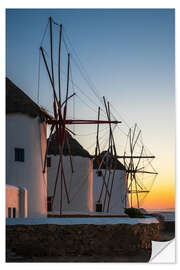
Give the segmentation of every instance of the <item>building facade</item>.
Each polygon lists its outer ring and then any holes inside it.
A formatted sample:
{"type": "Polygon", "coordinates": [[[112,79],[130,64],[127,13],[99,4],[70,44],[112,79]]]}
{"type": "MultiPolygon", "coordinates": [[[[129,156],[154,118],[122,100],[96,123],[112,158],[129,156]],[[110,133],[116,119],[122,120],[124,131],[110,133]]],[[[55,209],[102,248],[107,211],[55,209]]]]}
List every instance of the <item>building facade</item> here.
{"type": "Polygon", "coordinates": [[[57,185],[55,185],[57,173],[58,163],[60,158],[58,145],[56,141],[55,135],[54,133],[49,144],[48,153],[47,182],[48,180],[48,196],[49,204],[51,204],[51,200],[54,194],[54,199],[52,204],[49,208],[49,212],[60,215],[60,209],[62,206],[62,214],[89,214],[93,212],[93,164],[89,154],[72,136],[68,133],[69,142],[71,151],[72,165],[71,165],[70,158],[66,141],[65,142],[63,152],[63,166],[68,195],[69,197],[69,204],[68,202],[64,182],[63,183],[62,194],[61,191],[61,177],[60,172],[58,178],[57,185]]]}
{"type": "Polygon", "coordinates": [[[128,187],[126,170],[123,164],[117,159],[105,151],[98,156],[94,159],[93,166],[93,194],[94,208],[94,212],[105,215],[124,215],[124,209],[129,207],[128,198],[128,187]]]}
{"type": "MultiPolygon", "coordinates": [[[[6,184],[27,190],[27,217],[47,217],[47,173],[43,173],[43,169],[46,147],[46,125],[43,114],[42,114],[40,109],[27,95],[10,81],[11,80],[6,79],[6,184]]],[[[10,201],[9,193],[7,193],[7,204],[9,199],[10,201]]]]}

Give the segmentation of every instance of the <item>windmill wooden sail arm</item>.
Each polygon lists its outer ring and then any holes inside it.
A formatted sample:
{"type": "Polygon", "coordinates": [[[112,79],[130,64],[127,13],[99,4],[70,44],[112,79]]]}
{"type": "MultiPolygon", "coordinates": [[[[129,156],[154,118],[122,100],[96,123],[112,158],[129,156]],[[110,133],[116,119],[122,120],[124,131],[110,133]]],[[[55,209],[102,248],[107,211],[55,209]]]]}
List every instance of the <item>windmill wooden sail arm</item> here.
{"type": "Polygon", "coordinates": [[[53,119],[55,118],[53,116],[49,114],[46,110],[41,107],[40,110],[44,115],[48,121],[48,119],[54,120],[53,119]]]}
{"type": "Polygon", "coordinates": [[[126,158],[131,159],[132,158],[137,159],[141,158],[142,159],[153,159],[156,157],[154,155],[150,156],[134,156],[136,155],[130,156],[131,155],[128,156],[125,155],[121,156],[117,156],[117,158],[124,158],[122,159],[126,158]]]}
{"type": "Polygon", "coordinates": [[[66,124],[64,125],[69,124],[107,124],[111,123],[112,124],[117,124],[122,122],[120,121],[115,121],[99,120],[100,121],[96,120],[75,120],[69,119],[62,121],[54,119],[55,118],[51,119],[49,118],[47,121],[48,124],[55,124],[57,123],[61,125],[62,124],[66,124]]]}
{"type": "Polygon", "coordinates": [[[127,148],[128,147],[122,156],[119,155],[118,158],[124,160],[124,165],[126,168],[127,177],[128,185],[128,191],[130,203],[130,207],[140,207],[140,203],[142,203],[145,198],[150,191],[154,182],[156,177],[158,174],[152,165],[152,159],[156,158],[148,151],[143,144],[142,139],[142,134],[140,129],[139,131],[136,123],[134,128],[130,128],[127,137],[127,143],[129,140],[129,144],[126,143],[127,148]]]}
{"type": "Polygon", "coordinates": [[[108,123],[114,124],[118,124],[123,122],[119,121],[115,121],[101,120],[75,120],[69,119],[62,121],[56,120],[55,118],[42,108],[40,108],[41,111],[47,119],[46,123],[47,122],[49,124],[56,124],[58,121],[58,124],[110,124],[108,123]]]}

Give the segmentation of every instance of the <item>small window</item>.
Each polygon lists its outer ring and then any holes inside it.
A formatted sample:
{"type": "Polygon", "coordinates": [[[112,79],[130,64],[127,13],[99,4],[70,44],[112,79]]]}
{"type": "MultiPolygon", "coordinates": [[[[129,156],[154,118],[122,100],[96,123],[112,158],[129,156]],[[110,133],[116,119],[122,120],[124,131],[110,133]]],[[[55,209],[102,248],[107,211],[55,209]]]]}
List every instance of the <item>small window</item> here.
{"type": "Polygon", "coordinates": [[[97,171],[97,176],[100,177],[102,176],[102,171],[100,170],[97,171]]]}
{"type": "Polygon", "coordinates": [[[47,167],[51,167],[51,157],[47,157],[47,167]]]}
{"type": "Polygon", "coordinates": [[[8,211],[8,218],[11,218],[11,208],[9,206],[8,211]]]}
{"type": "Polygon", "coordinates": [[[25,162],[24,161],[24,149],[22,148],[15,148],[15,161],[25,162]]]}
{"type": "Polygon", "coordinates": [[[13,208],[13,218],[16,218],[16,208],[13,208]]]}
{"type": "Polygon", "coordinates": [[[102,203],[98,202],[96,204],[96,212],[102,212],[102,203]]]}
{"type": "Polygon", "coordinates": [[[50,212],[52,211],[52,199],[53,197],[52,196],[48,196],[47,203],[47,211],[50,212]]]}

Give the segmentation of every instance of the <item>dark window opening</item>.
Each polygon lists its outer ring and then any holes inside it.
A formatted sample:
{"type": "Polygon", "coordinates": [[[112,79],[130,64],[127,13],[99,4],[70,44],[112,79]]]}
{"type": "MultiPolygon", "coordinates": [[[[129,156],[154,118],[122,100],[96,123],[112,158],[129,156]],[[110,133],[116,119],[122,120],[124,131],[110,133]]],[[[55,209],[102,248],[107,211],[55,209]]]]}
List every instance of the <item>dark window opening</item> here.
{"type": "Polygon", "coordinates": [[[98,202],[96,204],[96,212],[102,212],[102,203],[98,202]]]}
{"type": "Polygon", "coordinates": [[[16,218],[16,208],[13,208],[13,218],[16,218]]]}
{"type": "Polygon", "coordinates": [[[8,211],[8,218],[11,218],[11,208],[9,206],[8,211]]]}
{"type": "Polygon", "coordinates": [[[22,148],[15,148],[15,161],[25,162],[24,161],[24,149],[22,148]]]}
{"type": "Polygon", "coordinates": [[[47,157],[47,167],[51,167],[51,157],[47,157]]]}
{"type": "Polygon", "coordinates": [[[102,171],[100,170],[97,171],[97,176],[100,177],[102,176],[102,171]]]}
{"type": "Polygon", "coordinates": [[[52,196],[48,196],[47,201],[47,211],[50,212],[52,211],[52,199],[53,197],[52,196]]]}

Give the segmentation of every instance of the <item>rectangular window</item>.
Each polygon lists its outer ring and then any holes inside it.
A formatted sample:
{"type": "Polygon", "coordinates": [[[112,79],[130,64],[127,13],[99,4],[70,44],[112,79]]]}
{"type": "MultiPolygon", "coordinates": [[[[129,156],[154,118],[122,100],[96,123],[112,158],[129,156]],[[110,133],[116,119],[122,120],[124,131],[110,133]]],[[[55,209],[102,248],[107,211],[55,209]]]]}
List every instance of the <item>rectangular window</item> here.
{"type": "Polygon", "coordinates": [[[15,148],[15,161],[25,162],[24,161],[24,149],[22,148],[15,148]]]}
{"type": "Polygon", "coordinates": [[[47,157],[47,167],[51,167],[51,157],[47,157]]]}
{"type": "Polygon", "coordinates": [[[99,170],[96,172],[98,177],[102,176],[102,172],[103,171],[99,170]]]}
{"type": "Polygon", "coordinates": [[[47,203],[47,211],[50,212],[52,211],[52,196],[48,196],[47,203]]]}
{"type": "Polygon", "coordinates": [[[16,218],[16,208],[13,208],[13,218],[16,218]]]}
{"type": "Polygon", "coordinates": [[[11,208],[9,206],[8,211],[8,218],[11,218],[11,208]]]}
{"type": "Polygon", "coordinates": [[[102,212],[102,203],[97,202],[96,205],[96,212],[102,212]]]}

